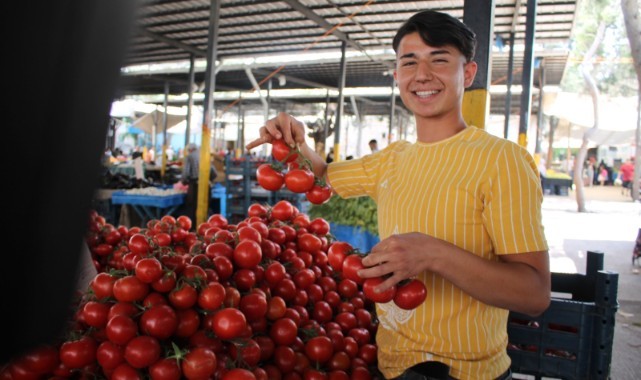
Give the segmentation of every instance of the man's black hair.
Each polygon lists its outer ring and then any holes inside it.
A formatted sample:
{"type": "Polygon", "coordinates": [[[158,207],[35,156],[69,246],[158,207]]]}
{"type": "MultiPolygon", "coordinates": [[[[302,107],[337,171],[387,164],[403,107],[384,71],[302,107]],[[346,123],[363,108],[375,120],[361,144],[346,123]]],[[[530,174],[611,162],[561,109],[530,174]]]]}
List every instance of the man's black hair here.
{"type": "Polygon", "coordinates": [[[475,53],[476,39],[475,33],[466,25],[456,18],[448,14],[431,10],[426,10],[415,14],[408,19],[398,30],[393,40],[393,47],[395,52],[398,52],[398,47],[402,38],[411,33],[417,32],[425,43],[431,46],[440,47],[447,45],[451,45],[457,48],[466,58],[468,62],[472,61],[475,53]]]}

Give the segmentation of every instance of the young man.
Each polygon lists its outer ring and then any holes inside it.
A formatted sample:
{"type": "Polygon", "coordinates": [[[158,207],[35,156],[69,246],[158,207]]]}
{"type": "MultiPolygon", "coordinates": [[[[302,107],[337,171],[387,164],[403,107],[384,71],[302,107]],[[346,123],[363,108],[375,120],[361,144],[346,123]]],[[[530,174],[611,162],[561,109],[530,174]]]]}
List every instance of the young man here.
{"type": "Polygon", "coordinates": [[[528,152],[512,142],[492,136],[482,130],[465,124],[461,109],[464,90],[472,84],[477,68],[474,60],[475,34],[455,18],[439,12],[425,11],[414,15],[399,29],[393,43],[397,56],[395,76],[404,104],[414,113],[417,129],[417,142],[396,141],[381,151],[356,160],[337,162],[328,165],[305,144],[303,123],[282,112],[260,129],[260,138],[250,143],[248,149],[281,137],[291,144],[298,144],[304,156],[311,159],[316,176],[326,176],[334,191],[342,197],[371,196],[377,203],[380,241],[363,261],[367,268],[360,271],[360,277],[390,276],[378,287],[382,291],[408,278],[417,278],[427,285],[428,295],[424,303],[414,310],[403,310],[390,303],[376,305],[380,323],[377,335],[379,367],[386,378],[416,379],[417,363],[442,363],[449,366],[449,376],[458,379],[510,379],[510,360],[506,350],[508,309],[536,316],[548,307],[550,299],[550,278],[547,246],[541,222],[542,193],[536,165],[528,152]]]}
{"type": "Polygon", "coordinates": [[[368,144],[371,151],[371,153],[375,153],[379,151],[376,139],[371,139],[368,144]]]}

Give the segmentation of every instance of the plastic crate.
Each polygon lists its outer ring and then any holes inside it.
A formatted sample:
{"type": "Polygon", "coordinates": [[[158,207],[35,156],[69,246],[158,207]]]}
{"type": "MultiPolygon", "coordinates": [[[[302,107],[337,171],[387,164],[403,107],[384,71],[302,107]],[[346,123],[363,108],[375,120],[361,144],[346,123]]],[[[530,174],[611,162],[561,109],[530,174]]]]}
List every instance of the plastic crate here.
{"type": "Polygon", "coordinates": [[[541,316],[533,317],[510,311],[508,322],[508,353],[512,360],[511,367],[514,373],[534,375],[537,380],[544,376],[551,378],[588,380],[609,378],[615,322],[615,314],[618,308],[617,294],[618,288],[618,273],[603,270],[603,252],[588,252],[586,274],[552,273],[552,290],[553,296],[549,307],[541,316]]]}
{"type": "Polygon", "coordinates": [[[163,208],[182,204],[184,202],[185,194],[175,194],[164,196],[137,195],[127,194],[123,192],[114,192],[112,195],[112,204],[126,204],[158,207],[163,208]]]}

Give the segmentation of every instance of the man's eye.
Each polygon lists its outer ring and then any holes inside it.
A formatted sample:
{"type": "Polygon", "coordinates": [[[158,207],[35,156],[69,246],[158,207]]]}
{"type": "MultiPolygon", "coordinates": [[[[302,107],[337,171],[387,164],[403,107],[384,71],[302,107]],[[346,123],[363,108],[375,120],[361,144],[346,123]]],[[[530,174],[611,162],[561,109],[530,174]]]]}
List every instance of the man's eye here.
{"type": "Polygon", "coordinates": [[[409,61],[407,62],[402,63],[402,66],[408,66],[413,65],[416,63],[412,61],[409,61]]]}

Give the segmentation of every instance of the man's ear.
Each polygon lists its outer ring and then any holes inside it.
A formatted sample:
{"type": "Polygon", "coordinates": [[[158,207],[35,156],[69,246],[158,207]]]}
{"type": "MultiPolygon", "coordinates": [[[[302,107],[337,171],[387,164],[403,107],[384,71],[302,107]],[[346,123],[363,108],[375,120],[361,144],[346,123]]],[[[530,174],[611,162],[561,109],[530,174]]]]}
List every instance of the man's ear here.
{"type": "Polygon", "coordinates": [[[471,86],[473,82],[478,69],[478,64],[474,61],[470,61],[464,65],[464,84],[465,88],[467,88],[471,86]]]}

